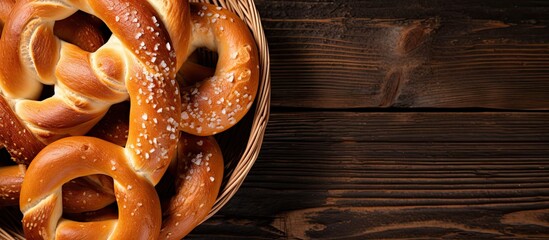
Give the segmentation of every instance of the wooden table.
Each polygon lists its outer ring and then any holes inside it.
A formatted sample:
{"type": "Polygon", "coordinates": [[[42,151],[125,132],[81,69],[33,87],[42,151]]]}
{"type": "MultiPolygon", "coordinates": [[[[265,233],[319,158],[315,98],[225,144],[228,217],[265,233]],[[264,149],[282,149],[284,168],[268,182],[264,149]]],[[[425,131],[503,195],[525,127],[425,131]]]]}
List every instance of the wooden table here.
{"type": "Polygon", "coordinates": [[[454,238],[478,239],[493,238],[549,238],[549,105],[549,2],[529,0],[442,1],[432,0],[415,1],[393,0],[348,1],[322,0],[257,0],[257,4],[270,46],[272,66],[272,113],[260,156],[240,190],[224,209],[193,232],[190,239],[317,239],[454,238]]]}

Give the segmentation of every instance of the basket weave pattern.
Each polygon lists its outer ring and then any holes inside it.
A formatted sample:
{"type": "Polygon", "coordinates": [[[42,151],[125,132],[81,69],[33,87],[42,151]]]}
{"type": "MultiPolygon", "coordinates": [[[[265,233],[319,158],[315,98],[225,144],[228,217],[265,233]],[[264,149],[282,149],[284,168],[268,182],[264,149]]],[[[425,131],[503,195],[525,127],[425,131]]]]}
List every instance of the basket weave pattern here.
{"type": "MultiPolygon", "coordinates": [[[[232,197],[237,191],[243,182],[258,156],[262,143],[270,111],[270,65],[268,45],[266,39],[259,14],[256,8],[253,0],[213,0],[209,1],[199,0],[190,0],[190,2],[197,2],[210,3],[227,9],[238,15],[248,26],[256,42],[258,48],[260,71],[259,87],[255,102],[255,106],[239,124],[226,132],[217,136],[219,143],[222,148],[226,165],[225,170],[225,175],[220,193],[206,220],[212,216],[222,208],[232,197]]],[[[21,215],[16,208],[0,209],[0,239],[23,239],[21,227],[21,215]]]]}

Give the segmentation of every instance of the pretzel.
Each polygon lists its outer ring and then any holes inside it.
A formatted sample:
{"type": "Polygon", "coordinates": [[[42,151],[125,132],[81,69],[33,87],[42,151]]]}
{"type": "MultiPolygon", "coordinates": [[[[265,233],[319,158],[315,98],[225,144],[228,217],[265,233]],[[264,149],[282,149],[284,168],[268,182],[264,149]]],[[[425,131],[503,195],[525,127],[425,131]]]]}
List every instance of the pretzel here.
{"type": "MultiPolygon", "coordinates": [[[[43,148],[45,143],[40,141],[21,121],[13,111],[8,101],[0,94],[0,131],[0,148],[3,144],[10,153],[15,162],[24,164],[28,164],[33,157],[43,148]]],[[[103,35],[99,31],[100,22],[89,15],[82,12],[77,12],[69,17],[57,22],[54,29],[55,34],[61,38],[82,48],[87,51],[94,51],[105,42],[103,35]]],[[[4,25],[8,18],[9,13],[15,4],[15,0],[0,0],[0,27],[4,25]]]]}
{"type": "MultiPolygon", "coordinates": [[[[177,156],[173,161],[169,169],[157,187],[161,198],[163,217],[159,239],[182,239],[207,216],[217,197],[220,187],[224,168],[221,150],[213,137],[200,137],[183,134],[179,143],[177,156]]],[[[108,207],[103,209],[83,214],[67,214],[71,219],[81,222],[101,221],[105,222],[116,221],[117,215],[116,208],[108,207]]],[[[56,231],[57,237],[64,237],[70,239],[83,234],[81,227],[74,227],[80,223],[61,220],[64,225],[56,231]]]]}
{"type": "MultiPolygon", "coordinates": [[[[185,2],[154,2],[153,6],[146,2],[136,2],[116,1],[116,5],[110,1],[75,2],[79,6],[71,6],[69,2],[57,2],[19,1],[13,8],[5,25],[0,45],[2,58],[7,64],[0,64],[0,86],[4,95],[11,98],[10,105],[14,106],[15,113],[41,141],[48,143],[67,134],[79,135],[84,133],[102,117],[110,105],[128,96],[127,91],[134,95],[134,104],[139,116],[134,116],[142,126],[157,125],[151,121],[163,122],[159,126],[169,125],[176,129],[174,121],[179,114],[179,98],[178,89],[173,79],[176,66],[175,55],[186,55],[186,47],[179,47],[181,42],[186,43],[188,29],[188,8],[185,2]],[[97,15],[109,26],[113,33],[109,41],[93,53],[89,53],[71,44],[57,39],[51,32],[51,22],[64,18],[80,8],[97,15]],[[19,92],[25,96],[24,86],[41,86],[38,81],[46,81],[45,76],[55,77],[56,89],[55,95],[42,101],[23,100],[14,98],[19,92]],[[156,14],[156,8],[179,16],[169,21],[163,16],[168,14],[156,14]],[[172,34],[177,44],[171,42],[168,33],[164,28],[164,22],[172,34]],[[11,59],[32,59],[31,64],[26,64],[22,61],[7,61],[11,59]],[[47,69],[49,63],[58,62],[57,66],[47,69]],[[21,57],[17,48],[22,44],[21,57]],[[34,77],[28,72],[34,72],[39,78],[34,77]],[[133,86],[133,89],[126,89],[126,85],[133,86]],[[144,116],[151,116],[147,121],[144,116]],[[58,57],[56,49],[60,52],[58,57]],[[29,42],[28,46],[23,44],[29,42]]],[[[152,145],[158,145],[155,135],[164,138],[173,137],[168,142],[176,142],[174,131],[166,135],[163,131],[150,135],[151,139],[142,139],[150,136],[139,136],[141,130],[136,129],[131,134],[135,135],[132,143],[133,155],[143,155],[137,167],[139,169],[152,157],[162,154],[169,156],[170,151],[164,150],[154,154],[143,152],[140,148],[150,149],[152,145]]],[[[152,175],[150,179],[158,179],[162,171],[144,170],[152,175]]],[[[147,163],[147,168],[161,168],[147,163]]],[[[150,130],[146,126],[144,133],[150,130]]]]}
{"type": "MultiPolygon", "coordinates": [[[[214,50],[219,49],[219,55],[218,68],[212,77],[188,87],[184,87],[182,104],[181,125],[182,130],[197,135],[212,135],[227,129],[237,123],[251,107],[257,91],[258,77],[258,69],[257,50],[255,44],[246,26],[239,18],[229,11],[217,8],[212,5],[194,3],[192,8],[193,36],[191,40],[180,36],[178,49],[185,49],[184,44],[188,43],[191,50],[204,46],[214,50]],[[213,35],[213,39],[207,38],[213,35]]],[[[55,75],[61,80],[59,89],[65,90],[42,102],[28,101],[21,101],[18,105],[17,112],[27,123],[31,123],[29,127],[38,134],[38,138],[44,141],[48,138],[54,140],[68,134],[73,135],[80,135],[88,130],[100,119],[111,102],[100,104],[93,102],[95,96],[89,88],[87,92],[82,92],[75,86],[70,85],[75,83],[64,75],[69,73],[58,70],[55,75]],[[64,120],[59,118],[66,115],[73,116],[73,121],[60,124],[64,120]],[[75,102],[69,106],[64,106],[60,98],[75,102]],[[57,114],[44,114],[48,109],[57,114]],[[73,94],[81,98],[75,100],[73,94]]],[[[97,73],[107,79],[98,79],[91,77],[94,83],[100,82],[107,83],[107,89],[100,89],[108,92],[115,102],[119,101],[118,97],[123,98],[123,88],[107,69],[107,73],[97,73]]],[[[4,69],[4,73],[11,73],[13,78],[17,71],[11,71],[0,67],[0,72],[4,69]]],[[[71,64],[61,61],[57,70],[71,64]]],[[[183,50],[177,50],[178,56],[184,56],[183,50]]],[[[42,68],[35,67],[36,73],[43,76],[38,70],[42,68]]],[[[136,38],[141,38],[141,32],[137,32],[136,38]]],[[[32,85],[33,81],[20,81],[32,85]]],[[[7,83],[8,90],[15,90],[7,83]]],[[[157,58],[152,56],[151,61],[155,62],[157,58]]],[[[181,60],[176,66],[181,66],[181,60]]],[[[186,56],[177,59],[186,59],[186,56]]]]}
{"type": "Polygon", "coordinates": [[[182,99],[181,130],[194,135],[205,136],[216,134],[229,128],[239,122],[251,107],[257,92],[259,75],[258,54],[255,42],[244,22],[232,12],[210,4],[200,3],[191,3],[192,37],[189,44],[189,55],[197,48],[205,47],[218,53],[219,57],[214,75],[189,86],[182,82],[182,99]]]}
{"type": "MultiPolygon", "coordinates": [[[[23,164],[28,164],[45,145],[32,134],[15,114],[4,97],[0,95],[0,149],[4,144],[14,161],[23,164]]],[[[94,176],[69,182],[64,187],[64,209],[68,212],[76,212],[103,208],[115,200],[111,189],[103,187],[113,182],[108,178],[98,176],[94,176]],[[89,201],[92,195],[94,200],[89,201]]],[[[79,47],[86,51],[95,51],[105,43],[105,38],[100,30],[102,25],[100,20],[83,12],[79,11],[67,18],[56,22],[54,28],[55,35],[62,39],[79,47]]],[[[17,205],[19,201],[19,193],[24,174],[25,166],[0,167],[0,206],[6,206],[17,205]]],[[[14,5],[15,0],[1,0],[0,5],[0,22],[2,27],[14,5]]]]}
{"type": "Polygon", "coordinates": [[[22,222],[25,236],[30,239],[73,239],[77,236],[89,239],[139,239],[150,238],[159,234],[161,218],[160,202],[153,186],[150,181],[135,170],[132,162],[127,160],[127,153],[126,149],[106,141],[90,137],[79,136],[63,138],[45,147],[36,157],[29,167],[23,183],[21,191],[20,208],[24,215],[22,222]],[[117,220],[112,220],[93,222],[76,222],[61,218],[62,207],[61,198],[61,185],[75,178],[95,174],[103,174],[113,177],[115,195],[118,203],[119,215],[117,220]],[[55,175],[48,174],[56,171],[55,175]]]}
{"type": "Polygon", "coordinates": [[[95,138],[85,137],[71,137],[62,139],[47,146],[35,159],[29,168],[21,192],[21,209],[24,214],[23,225],[27,239],[41,238],[72,239],[77,236],[85,236],[90,239],[98,239],[102,238],[121,239],[149,236],[159,236],[163,239],[181,239],[204,219],[215,202],[220,186],[223,173],[223,162],[219,147],[213,138],[185,136],[180,144],[178,161],[172,165],[173,174],[176,178],[176,195],[171,198],[164,213],[165,217],[161,227],[160,202],[151,185],[143,178],[135,173],[126,162],[123,148],[95,138]],[[107,174],[114,178],[115,193],[119,206],[118,220],[110,219],[97,222],[78,222],[60,218],[61,211],[60,186],[73,178],[92,174],[107,174]],[[56,176],[44,174],[56,170],[56,176]],[[83,157],[94,160],[82,162],[83,157]],[[94,229],[102,225],[105,227],[94,229]]]}
{"type": "MultiPolygon", "coordinates": [[[[69,17],[56,22],[54,30],[55,35],[74,44],[87,51],[95,50],[105,42],[104,38],[96,29],[101,25],[99,21],[82,12],[77,12],[69,17]]],[[[46,142],[40,141],[35,135],[34,137],[27,132],[25,136],[10,138],[9,140],[1,139],[10,143],[6,144],[14,160],[19,163],[28,164],[31,159],[36,155],[36,148],[41,149],[46,142]],[[41,147],[22,149],[25,146],[29,146],[29,142],[34,142],[32,145],[41,147]],[[17,144],[21,149],[10,149],[12,144],[17,144]],[[26,141],[26,144],[22,144],[21,141],[26,141]]],[[[15,4],[15,0],[2,0],[0,3],[0,20],[3,25],[7,21],[9,13],[15,4]]],[[[3,133],[9,132],[15,129],[19,130],[28,131],[27,126],[19,126],[8,129],[1,129],[3,133]]],[[[8,98],[10,104],[5,105],[2,111],[13,111],[5,106],[10,105],[14,107],[14,102],[12,99],[8,98]]],[[[21,122],[15,117],[9,117],[10,121],[21,122]]],[[[12,115],[17,115],[9,113],[12,115]]]]}
{"type": "MultiPolygon", "coordinates": [[[[113,1],[54,1],[46,2],[27,0],[21,0],[14,6],[5,24],[0,46],[0,90],[10,103],[16,114],[36,136],[41,142],[46,143],[71,135],[82,135],[100,120],[111,105],[127,99],[130,89],[126,89],[126,81],[139,81],[144,84],[151,84],[162,79],[167,85],[174,78],[172,72],[182,65],[183,56],[187,54],[190,26],[187,3],[183,1],[169,1],[139,2],[123,0],[113,1]],[[113,33],[109,40],[95,52],[91,53],[57,38],[53,33],[52,26],[53,21],[66,18],[79,9],[89,12],[104,21],[113,33]],[[40,94],[43,84],[55,85],[55,95],[41,101],[35,100],[40,94]],[[179,16],[172,19],[166,18],[168,11],[170,16],[179,16]],[[156,14],[157,9],[166,14],[156,14]],[[177,63],[176,56],[180,59],[177,63]]],[[[138,102],[143,104],[153,102],[144,95],[138,102]]]]}
{"type": "MultiPolygon", "coordinates": [[[[69,213],[87,212],[103,208],[115,201],[112,185],[112,181],[109,177],[93,176],[89,176],[85,178],[80,178],[74,181],[70,181],[63,186],[63,204],[64,212],[69,213]]],[[[112,105],[106,115],[88,134],[111,142],[121,146],[125,145],[128,133],[129,104],[125,103],[112,105]]],[[[16,166],[0,167],[0,206],[13,206],[19,204],[19,195],[21,186],[26,168],[21,164],[20,166],[16,166]]]]}

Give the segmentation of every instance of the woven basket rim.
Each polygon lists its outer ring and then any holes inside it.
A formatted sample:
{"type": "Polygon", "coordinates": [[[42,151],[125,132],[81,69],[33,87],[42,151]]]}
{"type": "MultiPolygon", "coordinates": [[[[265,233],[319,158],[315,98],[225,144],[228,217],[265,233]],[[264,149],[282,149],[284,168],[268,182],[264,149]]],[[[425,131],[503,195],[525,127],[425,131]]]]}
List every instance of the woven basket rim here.
{"type": "MultiPolygon", "coordinates": [[[[214,205],[207,216],[202,222],[206,221],[221,209],[233,197],[240,187],[257,159],[261,148],[270,112],[271,90],[270,63],[270,58],[268,44],[261,21],[261,19],[253,0],[189,0],[189,2],[200,2],[213,4],[227,9],[233,12],[241,18],[248,26],[252,34],[258,48],[259,56],[260,75],[258,91],[256,97],[256,105],[250,134],[244,151],[235,168],[228,177],[223,189],[221,189],[218,197],[214,205]]],[[[0,238],[12,240],[25,238],[13,229],[7,228],[0,226],[0,238]]],[[[12,224],[21,224],[19,222],[12,224]]]]}
{"type": "Polygon", "coordinates": [[[202,221],[205,221],[211,217],[223,207],[236,193],[242,184],[258,157],[262,144],[270,112],[271,89],[270,68],[270,58],[268,44],[261,21],[261,19],[253,0],[192,0],[189,2],[202,2],[209,3],[229,9],[240,17],[247,24],[251,31],[258,48],[259,55],[260,77],[260,81],[256,98],[256,109],[248,142],[240,160],[229,177],[225,186],[221,191],[215,203],[207,217],[202,221]]]}

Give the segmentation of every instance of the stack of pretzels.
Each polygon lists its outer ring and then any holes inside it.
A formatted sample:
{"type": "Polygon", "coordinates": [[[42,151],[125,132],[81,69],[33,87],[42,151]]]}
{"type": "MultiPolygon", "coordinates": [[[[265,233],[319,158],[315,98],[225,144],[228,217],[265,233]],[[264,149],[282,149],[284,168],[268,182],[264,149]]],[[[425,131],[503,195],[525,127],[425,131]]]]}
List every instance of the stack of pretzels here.
{"type": "Polygon", "coordinates": [[[181,239],[206,217],[218,196],[224,169],[222,153],[213,135],[229,129],[242,119],[254,102],[258,87],[259,71],[257,47],[245,23],[232,12],[210,4],[190,3],[184,0],[147,1],[111,0],[78,1],[64,0],[0,0],[0,13],[2,32],[0,39],[0,147],[7,151],[15,164],[0,158],[0,206],[18,205],[23,215],[22,226],[27,239],[181,239]],[[191,61],[193,52],[202,47],[218,53],[216,68],[205,67],[191,61]]]}

